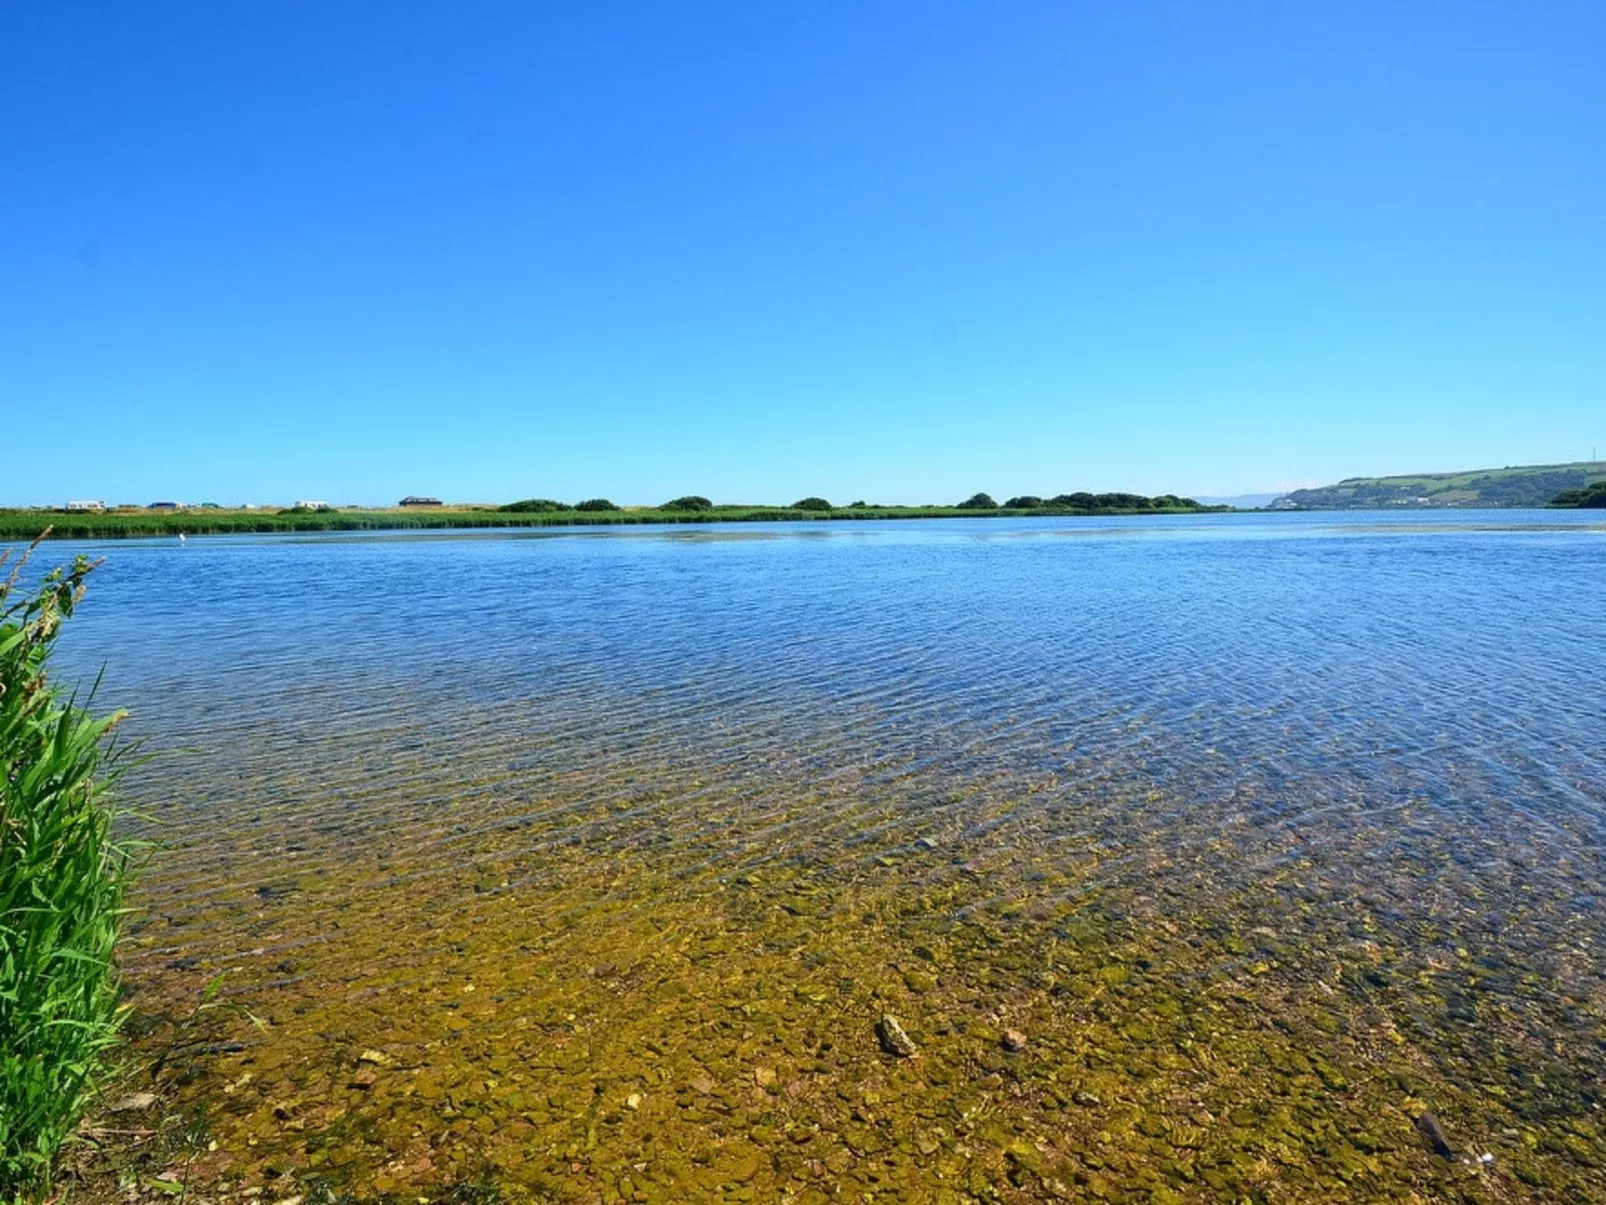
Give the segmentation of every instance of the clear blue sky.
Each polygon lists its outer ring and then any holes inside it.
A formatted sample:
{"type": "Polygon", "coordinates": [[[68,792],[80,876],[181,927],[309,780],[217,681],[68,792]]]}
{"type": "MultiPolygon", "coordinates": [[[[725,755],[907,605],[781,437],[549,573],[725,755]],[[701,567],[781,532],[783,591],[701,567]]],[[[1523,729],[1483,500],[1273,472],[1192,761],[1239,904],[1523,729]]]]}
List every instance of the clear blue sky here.
{"type": "Polygon", "coordinates": [[[1606,441],[1606,14],[1601,3],[873,3],[129,3],[7,0],[0,21],[0,503],[153,500],[388,502],[409,491],[465,500],[603,496],[635,504],[693,491],[722,500],[950,501],[968,494],[1104,489],[1230,494],[1381,472],[1581,459],[1606,441]]]}

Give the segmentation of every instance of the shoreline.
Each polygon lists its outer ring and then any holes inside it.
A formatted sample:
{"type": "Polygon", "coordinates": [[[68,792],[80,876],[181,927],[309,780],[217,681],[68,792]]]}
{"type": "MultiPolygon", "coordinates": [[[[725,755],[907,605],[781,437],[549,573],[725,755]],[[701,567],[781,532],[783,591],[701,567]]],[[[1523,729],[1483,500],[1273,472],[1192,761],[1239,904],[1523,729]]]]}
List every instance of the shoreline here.
{"type": "Polygon", "coordinates": [[[0,540],[32,540],[47,532],[55,539],[114,539],[226,534],[267,534],[289,532],[701,524],[732,522],[804,522],[959,518],[1073,517],[1084,518],[1237,513],[1227,505],[1165,508],[1023,508],[895,507],[835,508],[829,511],[804,511],[783,507],[732,507],[701,511],[624,510],[609,512],[507,512],[494,510],[364,511],[261,512],[230,510],[199,510],[179,512],[73,512],[0,509],[0,540]]]}

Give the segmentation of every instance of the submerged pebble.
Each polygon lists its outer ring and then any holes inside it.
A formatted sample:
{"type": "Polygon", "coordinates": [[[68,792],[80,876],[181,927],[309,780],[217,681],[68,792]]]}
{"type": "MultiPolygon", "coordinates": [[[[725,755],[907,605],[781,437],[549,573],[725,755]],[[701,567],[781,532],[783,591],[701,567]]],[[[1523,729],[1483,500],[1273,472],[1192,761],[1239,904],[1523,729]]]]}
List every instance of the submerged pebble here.
{"type": "Polygon", "coordinates": [[[1430,1111],[1425,1111],[1415,1120],[1416,1127],[1426,1140],[1433,1152],[1446,1159],[1454,1159],[1456,1154],[1439,1119],[1430,1111]]]}
{"type": "Polygon", "coordinates": [[[896,1017],[889,1014],[884,1016],[876,1023],[875,1033],[882,1050],[891,1055],[902,1058],[912,1057],[918,1053],[917,1047],[896,1017]]]}

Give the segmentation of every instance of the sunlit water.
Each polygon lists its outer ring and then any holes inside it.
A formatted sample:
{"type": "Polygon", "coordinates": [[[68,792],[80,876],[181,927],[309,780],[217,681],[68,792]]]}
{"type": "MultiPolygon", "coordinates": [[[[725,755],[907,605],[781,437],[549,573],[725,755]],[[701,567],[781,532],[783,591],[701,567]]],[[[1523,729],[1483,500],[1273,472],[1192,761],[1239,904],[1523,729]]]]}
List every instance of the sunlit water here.
{"type": "Polygon", "coordinates": [[[1606,1199],[1606,946],[1606,529],[1585,512],[833,523],[54,545],[107,558],[63,644],[65,677],[105,672],[99,704],[123,706],[157,758],[130,774],[121,796],[162,844],[146,874],[127,964],[167,1115],[187,1123],[138,1155],[146,1174],[185,1169],[201,1195],[585,1200],[1066,1199],[1606,1199]],[[890,1012],[921,1049],[911,1060],[882,1051],[873,1025],[890,1012]],[[1436,1155],[1414,1121],[1429,1109],[1460,1157],[1436,1155]],[[225,971],[218,1007],[193,1012],[207,983],[225,971]]]}

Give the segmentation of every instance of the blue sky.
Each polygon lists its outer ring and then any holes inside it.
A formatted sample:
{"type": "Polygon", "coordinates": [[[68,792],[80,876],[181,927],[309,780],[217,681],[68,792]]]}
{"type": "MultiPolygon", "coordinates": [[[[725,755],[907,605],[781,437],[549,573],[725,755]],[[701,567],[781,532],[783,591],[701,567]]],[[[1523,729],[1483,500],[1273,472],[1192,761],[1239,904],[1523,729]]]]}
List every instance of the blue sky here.
{"type": "Polygon", "coordinates": [[[412,491],[463,500],[602,496],[637,504],[695,491],[722,500],[950,501],[969,494],[1104,489],[1232,494],[1373,473],[1581,459],[1606,441],[1606,13],[1597,3],[762,3],[86,3],[10,0],[0,23],[0,504],[66,499],[387,502],[412,491]]]}

